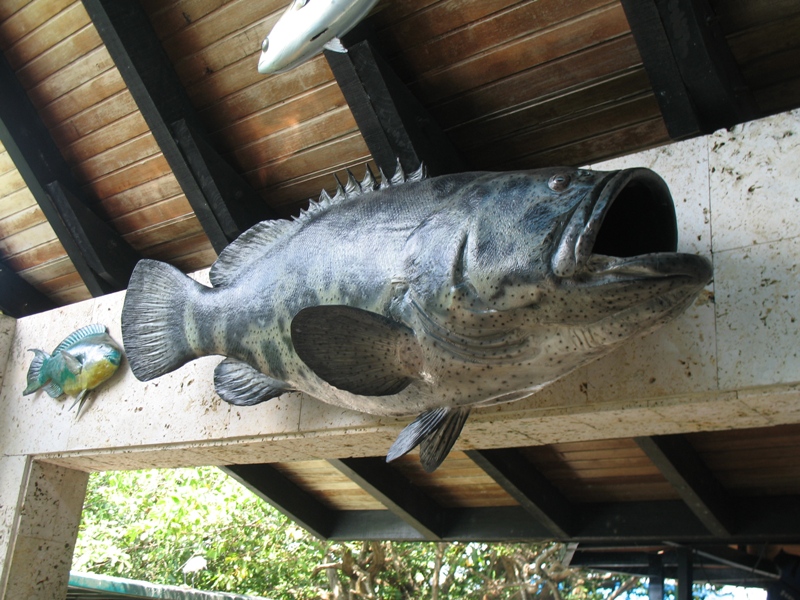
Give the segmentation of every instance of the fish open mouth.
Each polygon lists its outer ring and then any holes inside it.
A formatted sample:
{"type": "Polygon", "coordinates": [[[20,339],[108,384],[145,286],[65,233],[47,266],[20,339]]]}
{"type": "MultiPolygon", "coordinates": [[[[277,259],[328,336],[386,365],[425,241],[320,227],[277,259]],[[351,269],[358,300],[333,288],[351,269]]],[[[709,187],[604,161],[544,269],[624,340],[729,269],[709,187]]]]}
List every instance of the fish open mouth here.
{"type": "Polygon", "coordinates": [[[566,228],[553,261],[553,272],[560,277],[569,277],[582,273],[595,276],[604,275],[619,280],[673,277],[687,277],[704,285],[711,277],[711,266],[705,258],[694,255],[677,253],[677,223],[672,197],[666,183],[653,171],[642,167],[610,173],[599,189],[573,216],[566,228]]]}

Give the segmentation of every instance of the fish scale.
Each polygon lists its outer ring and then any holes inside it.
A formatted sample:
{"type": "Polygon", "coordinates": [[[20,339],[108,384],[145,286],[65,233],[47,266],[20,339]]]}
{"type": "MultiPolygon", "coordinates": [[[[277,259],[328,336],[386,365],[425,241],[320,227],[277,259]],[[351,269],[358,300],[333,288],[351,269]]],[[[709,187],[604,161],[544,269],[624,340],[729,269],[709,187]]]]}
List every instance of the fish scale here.
{"type": "Polygon", "coordinates": [[[704,257],[677,253],[676,217],[667,185],[646,168],[607,172],[560,168],[505,173],[471,172],[426,179],[422,170],[407,176],[400,168],[379,183],[368,173],[360,184],[350,172],[333,197],[325,193],[295,220],[258,223],[224,250],[210,271],[211,288],[204,287],[163,262],[140,261],[131,278],[122,313],[123,340],[134,375],[145,381],[164,374],[197,357],[215,353],[227,357],[215,370],[215,386],[222,399],[236,405],[253,405],[294,389],[336,406],[383,416],[420,416],[402,432],[386,456],[392,460],[419,445],[424,469],[434,471],[453,446],[472,408],[520,399],[637,335],[649,332],[681,313],[711,278],[711,265],[704,257]],[[635,212],[637,232],[630,233],[630,211],[635,212]]]}

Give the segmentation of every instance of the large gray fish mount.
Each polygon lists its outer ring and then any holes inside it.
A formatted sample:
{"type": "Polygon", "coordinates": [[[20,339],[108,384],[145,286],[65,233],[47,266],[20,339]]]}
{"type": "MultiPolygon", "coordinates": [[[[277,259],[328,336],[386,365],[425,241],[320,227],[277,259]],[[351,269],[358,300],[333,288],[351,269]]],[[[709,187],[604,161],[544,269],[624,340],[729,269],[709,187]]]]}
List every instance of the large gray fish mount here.
{"type": "Polygon", "coordinates": [[[668,186],[655,172],[640,168],[609,172],[556,168],[517,172],[469,172],[432,178],[422,178],[421,170],[407,178],[400,168],[392,179],[377,183],[369,170],[361,183],[351,176],[332,198],[326,193],[295,220],[264,221],[244,233],[223,251],[210,270],[211,288],[199,284],[168,264],[150,260],[139,261],[131,278],[122,313],[123,339],[130,365],[139,380],[151,380],[203,355],[227,356],[215,369],[216,392],[230,404],[251,406],[295,389],[339,407],[385,416],[420,416],[403,430],[386,456],[390,461],[420,445],[421,463],[430,473],[443,461],[460,433],[471,408],[518,400],[638,335],[652,331],[682,313],[713,276],[708,259],[678,252],[676,218],[668,186]]]}

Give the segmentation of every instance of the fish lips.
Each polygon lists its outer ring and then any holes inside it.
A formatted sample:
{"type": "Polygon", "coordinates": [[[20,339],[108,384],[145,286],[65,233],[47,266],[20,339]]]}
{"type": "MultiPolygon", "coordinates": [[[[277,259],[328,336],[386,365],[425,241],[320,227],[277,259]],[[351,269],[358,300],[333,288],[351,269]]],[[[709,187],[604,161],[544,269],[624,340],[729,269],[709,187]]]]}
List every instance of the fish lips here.
{"type": "Polygon", "coordinates": [[[690,254],[677,253],[677,223],[672,196],[666,183],[654,172],[645,168],[634,168],[609,173],[573,214],[564,231],[552,261],[553,272],[557,277],[591,285],[641,282],[645,280],[671,280],[670,286],[680,283],[699,290],[712,279],[712,266],[706,258],[690,254]]]}

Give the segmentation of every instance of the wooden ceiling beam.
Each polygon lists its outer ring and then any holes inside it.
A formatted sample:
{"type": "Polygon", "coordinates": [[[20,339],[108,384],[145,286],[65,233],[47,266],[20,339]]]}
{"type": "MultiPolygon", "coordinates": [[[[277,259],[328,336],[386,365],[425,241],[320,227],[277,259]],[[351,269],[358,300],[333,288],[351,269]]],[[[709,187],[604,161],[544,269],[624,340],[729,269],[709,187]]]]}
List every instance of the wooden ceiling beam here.
{"type": "Polygon", "coordinates": [[[315,497],[302,489],[272,466],[268,464],[238,464],[221,467],[222,471],[233,478],[302,527],[319,538],[328,539],[337,519],[338,513],[319,502],[315,497]]]}
{"type": "Polygon", "coordinates": [[[368,40],[350,41],[362,34],[359,28],[346,36],[344,42],[348,49],[348,53],[339,53],[325,50],[324,54],[342,91],[373,158],[384,173],[390,177],[395,171],[397,159],[407,173],[416,170],[422,162],[430,176],[465,171],[465,164],[446,135],[368,40]]]}
{"type": "Polygon", "coordinates": [[[380,458],[347,458],[328,460],[328,463],[356,483],[382,504],[393,514],[419,532],[423,539],[433,541],[442,539],[442,510],[433,500],[380,458]]]}
{"type": "Polygon", "coordinates": [[[570,536],[560,538],[522,506],[481,508],[443,508],[424,516],[424,511],[415,505],[423,497],[413,490],[408,497],[397,491],[403,484],[393,485],[376,481],[385,477],[375,466],[377,459],[359,464],[351,459],[344,460],[345,470],[356,474],[396,506],[395,510],[342,511],[331,509],[268,464],[228,465],[222,469],[311,533],[321,538],[341,541],[363,540],[423,541],[432,539],[428,529],[443,541],[481,542],[496,541],[539,541],[557,539],[584,544],[622,545],[627,544],[663,544],[665,539],[674,544],[791,543],[800,537],[800,497],[750,498],[737,506],[739,513],[747,515],[736,534],[717,535],[708,530],[683,501],[647,501],[588,504],[572,507],[578,517],[570,536]]]}
{"type": "Polygon", "coordinates": [[[527,460],[516,449],[469,450],[465,453],[525,509],[531,515],[546,528],[558,539],[567,539],[575,530],[578,521],[576,512],[571,503],[527,460]]]}
{"type": "Polygon", "coordinates": [[[758,107],[751,91],[746,85],[715,14],[708,0],[622,0],[622,4],[670,136],[677,140],[704,134],[763,116],[758,107]]]}
{"type": "MultiPolygon", "coordinates": [[[[781,543],[796,541],[800,535],[800,497],[790,495],[777,502],[769,498],[749,498],[746,511],[753,514],[753,520],[746,522],[735,536],[718,537],[709,532],[682,501],[647,501],[581,505],[576,507],[580,522],[573,535],[563,541],[616,546],[627,544],[662,544],[666,540],[686,545],[781,543]]],[[[442,541],[482,542],[495,541],[541,541],[557,539],[551,532],[522,507],[492,507],[488,508],[453,508],[444,510],[442,541]]],[[[350,515],[337,517],[330,538],[338,540],[384,539],[389,540],[423,540],[422,534],[387,510],[383,511],[364,511],[362,517],[374,513],[362,528],[354,515],[356,511],[340,511],[350,515]]]]}
{"type": "Polygon", "coordinates": [[[735,528],[735,517],[729,496],[697,454],[683,435],[667,435],[669,436],[638,437],[634,440],[659,470],[697,517],[711,532],[720,537],[730,536],[735,528]]]}
{"type": "Polygon", "coordinates": [[[19,276],[8,266],[0,260],[0,312],[15,318],[20,318],[56,308],[56,304],[19,276]]]}
{"type": "Polygon", "coordinates": [[[90,293],[95,296],[125,289],[132,271],[139,257],[121,236],[90,209],[88,200],[55,143],[5,57],[0,58],[0,139],[90,293]]]}
{"type": "Polygon", "coordinates": [[[238,173],[219,156],[208,139],[203,125],[160,42],[145,11],[137,0],[83,0],[84,5],[124,80],[139,109],[211,243],[218,253],[242,232],[272,214],[261,198],[238,173]]]}

